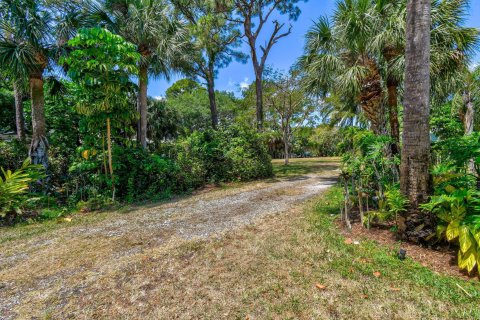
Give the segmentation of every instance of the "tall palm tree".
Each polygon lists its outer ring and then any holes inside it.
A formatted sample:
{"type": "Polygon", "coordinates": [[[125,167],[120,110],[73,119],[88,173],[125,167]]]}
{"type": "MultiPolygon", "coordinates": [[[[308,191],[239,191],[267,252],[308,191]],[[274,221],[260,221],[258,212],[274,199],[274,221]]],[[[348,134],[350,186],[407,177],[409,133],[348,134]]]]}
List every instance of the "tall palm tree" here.
{"type": "MultiPolygon", "coordinates": [[[[351,0],[338,3],[334,16],[330,19],[323,17],[314,25],[307,35],[307,43],[304,56],[299,61],[306,74],[305,84],[310,90],[322,95],[342,97],[339,102],[355,103],[370,122],[372,131],[379,133],[386,134],[386,118],[389,118],[390,132],[393,141],[392,152],[397,154],[400,134],[398,116],[398,102],[402,98],[405,64],[406,1],[386,0],[351,0]]],[[[477,42],[477,29],[462,27],[462,21],[466,13],[467,0],[452,0],[440,1],[434,0],[432,4],[432,46],[431,50],[432,60],[430,71],[435,80],[440,85],[434,87],[436,92],[444,88],[445,81],[457,72],[458,67],[464,64],[470,52],[477,42]]],[[[338,103],[334,107],[346,108],[338,103]]]]}
{"type": "Polygon", "coordinates": [[[138,85],[138,109],[140,116],[139,126],[137,135],[139,141],[143,148],[147,148],[147,93],[149,77],[157,77],[162,76],[169,78],[171,71],[176,68],[175,62],[181,54],[183,49],[187,42],[187,34],[182,22],[175,17],[172,6],[166,0],[107,0],[97,13],[110,30],[120,35],[128,41],[136,45],[141,57],[139,64],[138,85]]]}
{"type": "Polygon", "coordinates": [[[2,65],[7,66],[14,75],[24,75],[28,78],[32,107],[32,140],[29,152],[33,164],[42,164],[46,169],[48,166],[48,141],[46,135],[46,126],[44,108],[43,75],[51,60],[54,40],[52,29],[53,18],[50,12],[46,10],[43,1],[27,0],[2,0],[2,7],[8,9],[0,23],[0,61],[2,65]]]}
{"type": "Polygon", "coordinates": [[[372,7],[372,0],[338,1],[333,18],[321,17],[307,34],[307,42],[304,55],[299,62],[306,74],[305,85],[309,91],[326,96],[332,95],[339,97],[344,97],[343,100],[357,104],[370,123],[372,130],[377,134],[387,134],[386,121],[383,102],[385,95],[382,81],[381,66],[378,62],[378,55],[371,43],[375,22],[371,17],[372,7]]]}
{"type": "Polygon", "coordinates": [[[409,233],[422,223],[418,219],[418,205],[427,201],[430,191],[430,176],[429,172],[430,160],[430,149],[431,145],[429,124],[430,104],[430,52],[431,0],[408,0],[407,5],[406,43],[405,64],[405,79],[403,141],[401,164],[401,176],[400,181],[402,193],[408,197],[411,207],[407,214],[403,215],[399,222],[399,232],[409,238],[413,237],[409,233]]]}

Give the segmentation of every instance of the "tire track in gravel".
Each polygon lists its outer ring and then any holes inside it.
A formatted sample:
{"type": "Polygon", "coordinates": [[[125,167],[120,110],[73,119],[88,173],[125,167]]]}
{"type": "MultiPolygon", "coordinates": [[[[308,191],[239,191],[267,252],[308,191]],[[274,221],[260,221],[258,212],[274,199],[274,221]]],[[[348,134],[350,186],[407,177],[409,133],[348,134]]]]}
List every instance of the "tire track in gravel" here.
{"type": "Polygon", "coordinates": [[[77,289],[89,285],[113,268],[119,268],[131,256],[141,254],[143,250],[160,247],[178,239],[188,240],[215,236],[220,237],[226,232],[247,225],[253,224],[256,220],[272,214],[280,214],[316,195],[323,190],[336,183],[338,172],[337,165],[331,162],[318,164],[319,171],[289,179],[251,183],[241,187],[224,190],[218,189],[163,204],[138,208],[127,214],[115,213],[108,219],[86,225],[75,225],[47,232],[38,236],[5,242],[0,244],[0,319],[16,319],[15,308],[20,305],[48,300],[50,295],[57,295],[61,292],[63,296],[68,296],[69,291],[63,292],[58,288],[66,285],[66,278],[77,283],[77,289]],[[45,296],[40,299],[34,297],[41,292],[45,296]]]}

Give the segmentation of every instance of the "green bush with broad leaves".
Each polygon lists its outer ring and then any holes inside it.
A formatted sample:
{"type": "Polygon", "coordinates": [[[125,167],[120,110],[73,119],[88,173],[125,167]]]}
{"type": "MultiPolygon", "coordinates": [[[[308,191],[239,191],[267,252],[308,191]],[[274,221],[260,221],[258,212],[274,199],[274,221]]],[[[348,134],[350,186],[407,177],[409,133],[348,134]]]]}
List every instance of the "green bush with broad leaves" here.
{"type": "Polygon", "coordinates": [[[22,207],[26,205],[32,199],[27,196],[31,184],[44,177],[42,165],[35,165],[31,164],[30,159],[25,160],[20,168],[14,171],[8,169],[6,170],[2,168],[1,169],[2,176],[0,176],[0,218],[5,219],[5,218],[12,219],[22,214],[22,207]]]}
{"type": "Polygon", "coordinates": [[[458,256],[458,264],[461,269],[465,269],[470,273],[476,266],[480,272],[480,192],[475,190],[457,189],[451,185],[445,189],[445,194],[432,196],[428,203],[420,206],[425,210],[435,213],[436,217],[438,218],[437,235],[439,239],[444,239],[458,243],[459,247],[458,256]]]}

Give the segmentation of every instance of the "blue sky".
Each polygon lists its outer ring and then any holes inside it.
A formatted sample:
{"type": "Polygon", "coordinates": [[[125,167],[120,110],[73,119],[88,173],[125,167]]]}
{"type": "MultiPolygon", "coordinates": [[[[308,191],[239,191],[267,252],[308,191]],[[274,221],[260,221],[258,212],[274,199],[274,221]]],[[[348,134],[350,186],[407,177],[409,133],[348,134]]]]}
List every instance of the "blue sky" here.
{"type": "MultiPolygon", "coordinates": [[[[302,13],[297,21],[292,22],[293,27],[292,32],[289,36],[280,40],[272,49],[267,60],[267,64],[274,66],[279,69],[287,70],[303,52],[304,40],[304,36],[313,23],[320,16],[325,15],[330,15],[333,11],[335,0],[310,0],[305,3],[300,3],[302,13]]],[[[220,70],[216,83],[216,89],[232,91],[238,93],[242,85],[251,83],[254,78],[253,68],[250,60],[245,64],[233,62],[226,68],[220,70]]],[[[150,96],[163,96],[166,89],[176,80],[183,78],[183,76],[173,76],[170,82],[163,79],[151,80],[149,86],[148,92],[150,96]]],[[[470,0],[469,16],[465,23],[467,26],[480,28],[480,0],[470,0]]],[[[270,30],[265,28],[259,43],[263,43],[270,34],[270,30]]],[[[249,52],[248,46],[244,45],[243,51],[249,52]]],[[[480,54],[475,58],[476,62],[480,62],[480,54]]],[[[284,21],[286,17],[278,17],[279,21],[284,21]]]]}

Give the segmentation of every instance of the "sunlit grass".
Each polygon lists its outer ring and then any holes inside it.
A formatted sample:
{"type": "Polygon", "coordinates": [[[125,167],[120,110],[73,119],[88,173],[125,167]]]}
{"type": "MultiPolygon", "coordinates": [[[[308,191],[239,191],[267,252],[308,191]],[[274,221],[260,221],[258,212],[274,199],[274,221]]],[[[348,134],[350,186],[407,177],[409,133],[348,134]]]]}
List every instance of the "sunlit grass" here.
{"type": "Polygon", "coordinates": [[[289,164],[286,166],[283,159],[276,159],[272,161],[274,174],[276,178],[287,178],[297,176],[305,175],[320,171],[322,168],[319,166],[323,166],[327,163],[338,163],[340,160],[340,158],[332,157],[327,157],[323,158],[300,158],[290,159],[289,164]]]}

